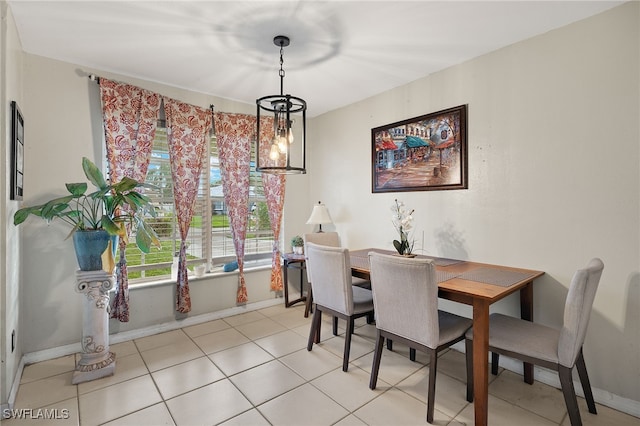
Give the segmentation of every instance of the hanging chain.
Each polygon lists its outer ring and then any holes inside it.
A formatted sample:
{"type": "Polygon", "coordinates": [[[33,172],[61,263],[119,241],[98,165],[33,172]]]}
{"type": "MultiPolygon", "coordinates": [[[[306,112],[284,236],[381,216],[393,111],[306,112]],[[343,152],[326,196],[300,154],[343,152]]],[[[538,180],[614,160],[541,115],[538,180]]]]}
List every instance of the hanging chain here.
{"type": "Polygon", "coordinates": [[[281,41],[280,46],[280,68],[279,72],[280,80],[280,95],[283,95],[283,82],[285,74],[285,72],[283,68],[283,44],[281,41]]]}

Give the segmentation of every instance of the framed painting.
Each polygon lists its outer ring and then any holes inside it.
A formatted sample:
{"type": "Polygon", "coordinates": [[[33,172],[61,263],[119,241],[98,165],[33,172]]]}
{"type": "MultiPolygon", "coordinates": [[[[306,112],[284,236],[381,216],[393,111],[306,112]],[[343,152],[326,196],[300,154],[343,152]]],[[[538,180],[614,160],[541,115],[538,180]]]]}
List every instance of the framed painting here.
{"type": "Polygon", "coordinates": [[[11,101],[12,119],[11,124],[12,134],[12,161],[10,199],[13,200],[23,200],[24,166],[24,119],[15,101],[11,101]]]}
{"type": "Polygon", "coordinates": [[[467,127],[467,105],[462,105],[447,109],[371,129],[372,150],[372,193],[389,192],[468,189],[467,127]]]}

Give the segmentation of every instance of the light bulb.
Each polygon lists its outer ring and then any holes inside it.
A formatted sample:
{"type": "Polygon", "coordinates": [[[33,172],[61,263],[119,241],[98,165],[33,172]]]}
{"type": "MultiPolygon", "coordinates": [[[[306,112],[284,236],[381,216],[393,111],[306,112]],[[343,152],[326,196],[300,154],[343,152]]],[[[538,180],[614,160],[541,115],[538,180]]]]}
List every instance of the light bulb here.
{"type": "Polygon", "coordinates": [[[287,149],[287,141],[284,130],[279,131],[279,136],[277,136],[277,142],[280,153],[286,153],[287,149]]]}
{"type": "Polygon", "coordinates": [[[288,143],[291,144],[294,142],[293,127],[295,120],[291,120],[290,119],[289,124],[287,131],[288,139],[288,143]]]}
{"type": "Polygon", "coordinates": [[[274,144],[272,144],[270,149],[269,158],[274,161],[278,160],[280,153],[279,155],[279,150],[278,145],[274,144]]]}

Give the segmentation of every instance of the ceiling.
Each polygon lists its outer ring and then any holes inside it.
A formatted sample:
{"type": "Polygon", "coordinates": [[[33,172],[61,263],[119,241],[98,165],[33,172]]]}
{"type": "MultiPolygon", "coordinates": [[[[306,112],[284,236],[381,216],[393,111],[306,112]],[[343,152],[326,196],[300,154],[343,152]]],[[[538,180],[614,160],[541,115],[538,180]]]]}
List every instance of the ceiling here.
{"type": "Polygon", "coordinates": [[[256,98],[279,93],[279,47],[273,44],[273,37],[280,34],[290,37],[291,45],[284,48],[284,92],[303,98],[308,102],[308,115],[312,117],[364,99],[497,49],[582,19],[619,5],[622,1],[329,1],[280,1],[158,0],[110,1],[9,0],[24,52],[252,104],[256,98]]]}

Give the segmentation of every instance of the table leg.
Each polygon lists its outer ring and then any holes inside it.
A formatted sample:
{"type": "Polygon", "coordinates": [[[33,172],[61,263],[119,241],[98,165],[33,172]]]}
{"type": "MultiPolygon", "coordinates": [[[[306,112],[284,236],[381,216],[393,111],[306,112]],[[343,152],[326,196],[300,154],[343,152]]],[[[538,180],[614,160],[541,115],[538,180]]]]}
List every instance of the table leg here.
{"type": "Polygon", "coordinates": [[[483,299],[474,299],[473,304],[473,354],[474,408],[475,426],[486,426],[488,423],[488,354],[489,332],[489,302],[483,299]]]}
{"type": "Polygon", "coordinates": [[[284,289],[285,305],[287,308],[291,305],[289,304],[288,289],[288,261],[285,259],[283,263],[283,285],[284,289]]]}
{"type": "MultiPolygon", "coordinates": [[[[533,282],[529,282],[525,287],[521,288],[520,293],[521,314],[521,318],[529,321],[533,321],[533,282]]],[[[524,377],[524,381],[529,384],[533,384],[534,380],[534,368],[532,363],[523,363],[524,377]]]]}
{"type": "Polygon", "coordinates": [[[283,280],[285,303],[285,307],[289,307],[299,302],[306,301],[307,297],[303,295],[304,275],[304,261],[290,260],[284,259],[283,272],[283,280]],[[300,264],[300,297],[294,300],[289,300],[288,281],[288,270],[291,264],[300,264]]]}
{"type": "MultiPolygon", "coordinates": [[[[304,270],[301,266],[300,271],[300,298],[303,299],[306,297],[303,295],[304,289],[304,270]]],[[[306,302],[306,299],[305,300],[306,302]]]]}

